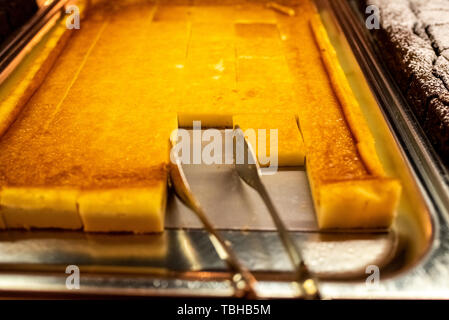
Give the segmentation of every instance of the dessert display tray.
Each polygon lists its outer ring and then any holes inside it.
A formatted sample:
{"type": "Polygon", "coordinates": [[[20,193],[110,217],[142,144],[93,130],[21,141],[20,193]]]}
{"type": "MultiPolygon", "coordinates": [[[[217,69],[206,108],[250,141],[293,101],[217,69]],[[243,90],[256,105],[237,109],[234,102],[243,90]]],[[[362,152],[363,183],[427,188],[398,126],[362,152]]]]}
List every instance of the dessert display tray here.
{"type": "MultiPolygon", "coordinates": [[[[316,2],[338,56],[376,140],[379,155],[388,172],[402,181],[403,193],[397,219],[391,230],[322,232],[318,230],[305,168],[282,169],[273,175],[266,175],[263,179],[276,206],[295,240],[303,247],[306,264],[319,280],[322,298],[449,298],[449,260],[448,195],[447,172],[422,136],[377,55],[364,28],[363,17],[345,0],[330,1],[321,0],[316,2]],[[379,269],[379,282],[371,281],[369,276],[379,269]]],[[[208,236],[194,215],[170,193],[167,206],[166,231],[162,234],[143,235],[123,234],[101,234],[51,230],[15,231],[0,231],[0,295],[92,296],[96,295],[163,296],[205,296],[232,297],[234,293],[228,270],[216,254],[208,236]],[[80,289],[69,289],[66,285],[67,267],[74,265],[80,268],[80,289]]],[[[232,245],[239,258],[254,274],[258,280],[258,295],[267,298],[297,298],[296,287],[292,285],[294,274],[270,217],[260,197],[240,180],[232,165],[185,165],[184,169],[189,183],[214,225],[232,245]]],[[[47,22],[54,24],[54,17],[47,22]]],[[[47,24],[41,27],[51,30],[47,24]]]]}

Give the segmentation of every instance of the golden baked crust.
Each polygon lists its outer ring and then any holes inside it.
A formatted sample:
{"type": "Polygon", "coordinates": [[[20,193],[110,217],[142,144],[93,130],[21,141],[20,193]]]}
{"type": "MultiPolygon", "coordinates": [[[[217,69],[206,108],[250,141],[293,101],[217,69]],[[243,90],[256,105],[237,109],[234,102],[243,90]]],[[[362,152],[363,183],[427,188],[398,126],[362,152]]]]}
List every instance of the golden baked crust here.
{"type": "Polygon", "coordinates": [[[314,6],[310,3],[306,10],[308,17],[303,26],[307,32],[297,34],[306,51],[301,53],[309,62],[307,74],[314,82],[311,103],[303,105],[299,112],[299,119],[306,146],[307,170],[320,228],[378,228],[389,227],[394,219],[402,188],[397,180],[387,178],[375,150],[374,140],[339,63],[336,55],[314,6]],[[309,28],[307,19],[311,24],[309,28]]]}
{"type": "MultiPolygon", "coordinates": [[[[307,168],[320,227],[382,227],[391,224],[400,189],[397,181],[386,178],[381,165],[375,154],[374,141],[366,124],[311,2],[302,0],[297,7],[298,17],[283,17],[265,9],[241,11],[239,15],[249,14],[253,17],[237,23],[237,32],[230,35],[234,22],[233,14],[222,16],[222,12],[213,7],[195,8],[192,18],[174,19],[178,14],[186,14],[185,9],[169,13],[144,0],[113,2],[101,0],[96,2],[96,8],[74,35],[41,86],[29,100],[12,126],[11,121],[29,97],[22,91],[13,96],[3,109],[8,117],[0,115],[0,123],[10,127],[0,140],[0,212],[7,227],[55,227],[77,229],[82,225],[86,231],[126,231],[141,232],[162,231],[166,188],[169,139],[171,132],[177,128],[177,115],[182,125],[189,126],[193,120],[203,120],[202,126],[232,126],[232,116],[252,113],[269,120],[272,114],[298,114],[307,154],[307,168]],[[68,218],[64,222],[55,212],[60,209],[68,218]],[[220,16],[220,21],[209,22],[220,16]]],[[[297,144],[299,133],[295,127],[282,139],[286,149],[295,149],[295,155],[283,164],[300,163],[302,147],[297,144]]],[[[262,127],[281,126],[284,122],[265,122],[262,127]]]]}
{"type": "MultiPolygon", "coordinates": [[[[176,114],[159,114],[152,118],[143,107],[143,111],[135,110],[108,116],[82,117],[57,118],[58,124],[52,125],[45,132],[37,134],[33,139],[24,141],[20,134],[16,135],[15,125],[8,133],[8,137],[0,142],[0,147],[5,151],[0,154],[0,179],[2,188],[0,192],[0,211],[8,228],[42,228],[46,227],[70,229],[81,229],[81,221],[86,231],[110,231],[161,232],[163,228],[167,174],[166,170],[169,156],[169,136],[177,127],[176,114]]],[[[86,104],[91,113],[96,106],[86,104]]]]}
{"type": "Polygon", "coordinates": [[[71,30],[68,30],[62,23],[58,23],[51,32],[51,33],[42,39],[30,56],[26,57],[15,74],[6,80],[2,87],[0,95],[4,95],[7,91],[7,96],[3,98],[0,110],[0,138],[16,118],[22,109],[27,103],[32,95],[39,87],[43,81],[70,38],[72,34],[71,30]],[[11,86],[15,87],[11,90],[9,90],[11,86]]]}
{"type": "Polygon", "coordinates": [[[321,52],[321,58],[323,62],[330,80],[333,89],[339,101],[347,124],[356,142],[358,152],[362,158],[366,167],[371,174],[381,176],[385,174],[376,152],[375,146],[375,142],[363,116],[357,100],[346,78],[343,70],[338,62],[338,57],[333,47],[321,22],[319,15],[316,14],[312,16],[310,21],[315,40],[321,52]]]}
{"type": "Polygon", "coordinates": [[[237,124],[246,134],[246,130],[251,130],[255,135],[246,136],[258,158],[260,166],[275,165],[272,163],[260,163],[259,154],[259,139],[264,137],[259,135],[259,130],[265,130],[265,140],[266,150],[261,152],[262,156],[276,157],[277,161],[276,165],[281,167],[288,166],[304,166],[305,151],[302,137],[298,128],[296,118],[294,114],[270,114],[269,116],[261,114],[244,114],[242,115],[234,115],[233,120],[234,128],[237,124]],[[277,131],[277,153],[271,145],[271,138],[270,131],[273,129],[277,131]]]}

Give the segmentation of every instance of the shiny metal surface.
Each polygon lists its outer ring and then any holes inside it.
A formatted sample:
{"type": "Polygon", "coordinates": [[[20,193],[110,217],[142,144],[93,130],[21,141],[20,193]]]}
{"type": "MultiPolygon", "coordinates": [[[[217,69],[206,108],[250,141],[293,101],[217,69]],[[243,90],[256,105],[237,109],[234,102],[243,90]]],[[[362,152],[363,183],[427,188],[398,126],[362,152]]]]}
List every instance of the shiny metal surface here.
{"type": "Polygon", "coordinates": [[[253,149],[246,139],[244,133],[238,125],[234,128],[235,135],[234,139],[235,143],[234,149],[234,166],[241,179],[258,192],[265,204],[275,225],[281,241],[285,250],[289,257],[296,274],[294,279],[297,284],[302,296],[307,299],[320,299],[317,281],[314,276],[310,273],[303,258],[302,247],[296,242],[294,242],[278,212],[266,188],[261,179],[261,171],[253,149]]]}
{"type": "Polygon", "coordinates": [[[249,270],[245,266],[240,263],[229,242],[226,242],[219,232],[215,228],[208,218],[201,206],[194,196],[186,179],[183,171],[181,162],[177,155],[173,155],[176,161],[170,165],[170,184],[177,197],[188,207],[194,212],[203,225],[205,230],[209,233],[209,238],[218,255],[227,265],[233,274],[231,278],[233,283],[236,297],[242,297],[247,296],[250,298],[257,298],[256,280],[249,270]]]}
{"type": "MultiPolygon", "coordinates": [[[[159,295],[169,294],[182,295],[203,295],[207,290],[209,295],[221,295],[221,289],[229,296],[234,293],[226,267],[218,257],[210,242],[207,232],[200,230],[168,230],[162,235],[144,235],[140,236],[120,234],[115,235],[85,234],[74,232],[35,231],[31,232],[19,231],[10,231],[0,233],[0,291],[36,290],[50,293],[55,290],[62,294],[102,294],[108,293],[138,295],[142,294],[159,295]],[[66,274],[64,269],[69,265],[76,265],[80,267],[81,281],[81,289],[75,293],[65,287],[66,274]],[[191,282],[189,289],[186,293],[184,286],[191,282]],[[221,283],[216,289],[215,282],[221,283]]],[[[376,264],[380,266],[388,264],[394,252],[392,235],[380,234],[352,235],[305,233],[292,233],[295,240],[304,245],[304,259],[309,262],[310,269],[323,279],[357,279],[365,276],[366,265],[376,264]]],[[[293,296],[297,294],[296,288],[290,284],[294,277],[293,269],[276,232],[260,232],[222,231],[223,236],[231,243],[239,258],[258,278],[258,292],[260,297],[293,296]]]]}
{"type": "MultiPolygon", "coordinates": [[[[208,215],[211,221],[217,229],[236,230],[276,230],[266,206],[258,194],[240,179],[232,164],[226,165],[209,165],[183,164],[183,170],[194,194],[208,215]]],[[[273,175],[263,175],[262,179],[278,208],[281,217],[291,231],[317,231],[318,229],[306,173],[302,167],[279,171],[273,175]]],[[[169,201],[165,224],[167,228],[202,228],[200,221],[184,206],[177,200],[169,201]]],[[[219,131],[225,138],[223,142],[223,150],[232,149],[232,129],[219,131]]],[[[192,138],[192,131],[189,131],[192,138]]]]}

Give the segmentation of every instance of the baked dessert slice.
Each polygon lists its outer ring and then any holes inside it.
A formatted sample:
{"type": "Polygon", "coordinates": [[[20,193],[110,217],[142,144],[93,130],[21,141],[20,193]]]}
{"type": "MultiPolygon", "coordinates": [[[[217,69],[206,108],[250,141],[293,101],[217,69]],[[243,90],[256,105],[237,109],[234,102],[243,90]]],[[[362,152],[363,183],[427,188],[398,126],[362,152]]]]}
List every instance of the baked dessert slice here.
{"type": "MultiPolygon", "coordinates": [[[[177,127],[177,119],[176,114],[154,114],[143,106],[138,110],[124,114],[117,114],[117,121],[108,121],[108,125],[104,132],[98,138],[93,148],[104,153],[104,159],[92,167],[97,171],[91,178],[89,185],[83,187],[77,202],[79,212],[85,231],[107,232],[116,231],[131,231],[135,233],[162,232],[164,228],[164,221],[167,190],[168,169],[170,146],[170,138],[177,127]],[[109,146],[109,150],[105,152],[103,146],[109,146]]],[[[96,161],[92,158],[85,162],[87,166],[96,161]]],[[[94,150],[93,157],[98,152],[94,150]]]]}
{"type": "Polygon", "coordinates": [[[334,50],[319,17],[311,3],[306,10],[305,21],[303,25],[304,32],[298,33],[296,40],[303,44],[302,59],[307,60],[307,75],[312,83],[310,103],[301,105],[299,109],[299,121],[306,148],[306,166],[316,211],[319,227],[323,229],[344,228],[388,228],[393,222],[400,196],[401,187],[399,182],[386,176],[375,150],[374,140],[341,68],[334,50]]]}
{"type": "Polygon", "coordinates": [[[164,175],[158,179],[155,179],[154,184],[143,187],[135,188],[118,188],[102,190],[103,189],[96,190],[82,191],[77,200],[79,212],[85,231],[92,232],[131,231],[135,233],[164,232],[164,222],[167,191],[167,177],[164,175]]]}
{"type": "Polygon", "coordinates": [[[73,188],[39,187],[16,187],[3,185],[0,190],[0,213],[5,224],[5,228],[12,229],[19,228],[21,229],[40,228],[82,229],[82,223],[77,211],[77,201],[79,190],[73,188]]]}
{"type": "Polygon", "coordinates": [[[163,231],[167,181],[167,166],[169,159],[169,139],[171,134],[177,127],[176,114],[164,114],[152,115],[155,119],[150,120],[147,113],[137,110],[122,114],[116,110],[117,114],[110,117],[99,117],[89,118],[85,115],[79,118],[73,115],[55,119],[62,125],[52,125],[45,133],[41,133],[30,141],[22,141],[20,134],[20,121],[10,129],[0,142],[4,151],[0,156],[0,212],[7,228],[48,228],[81,229],[88,231],[110,232],[121,231],[140,233],[163,231]]]}
{"type": "MultiPolygon", "coordinates": [[[[172,131],[177,129],[177,115],[162,109],[155,110],[149,106],[147,89],[151,87],[148,81],[129,82],[130,77],[129,70],[136,70],[132,76],[139,77],[139,57],[130,56],[130,50],[146,57],[145,51],[139,50],[139,41],[128,42],[122,46],[117,43],[115,36],[121,36],[122,23],[132,17],[148,18],[152,5],[132,5],[123,10],[103,10],[99,9],[82,23],[87,27],[76,33],[58,59],[54,58],[54,67],[43,80],[42,84],[20,112],[9,112],[7,107],[2,108],[15,123],[3,121],[8,130],[0,139],[0,212],[6,228],[57,228],[107,232],[122,231],[139,233],[163,231],[167,174],[166,169],[169,158],[169,139],[172,131]],[[110,81],[110,63],[115,62],[128,62],[125,67],[115,71],[114,81],[110,81]],[[98,19],[97,13],[105,11],[115,18],[113,25],[108,19],[98,19]],[[113,46],[117,58],[105,61],[104,50],[111,50],[113,46]]],[[[145,30],[137,20],[131,27],[141,34],[145,30]]],[[[9,105],[20,111],[17,102],[12,101],[9,105]]],[[[26,79],[27,83],[35,81],[26,79]]]]}
{"type": "Polygon", "coordinates": [[[296,122],[296,118],[294,114],[240,114],[233,116],[233,123],[234,127],[237,125],[241,128],[256,154],[259,162],[262,167],[275,164],[265,161],[274,157],[278,160],[276,165],[281,167],[288,166],[304,166],[305,151],[302,137],[296,122]],[[273,142],[275,142],[276,146],[272,145],[272,135],[271,130],[276,130],[277,139],[273,138],[273,142]],[[266,150],[260,150],[261,146],[265,146],[266,150]],[[260,159],[260,155],[266,159],[260,159]]]}
{"type": "Polygon", "coordinates": [[[29,121],[36,122],[35,117],[43,117],[31,105],[0,140],[0,212],[7,228],[52,228],[79,229],[83,227],[87,231],[125,231],[138,233],[149,232],[159,232],[163,230],[167,174],[166,169],[169,159],[169,139],[171,134],[177,127],[177,114],[155,114],[143,106],[131,109],[119,104],[110,103],[105,114],[103,106],[81,100],[76,110],[70,99],[61,105],[60,110],[48,125],[37,132],[29,139],[22,133],[29,128],[23,125],[29,121]]]}

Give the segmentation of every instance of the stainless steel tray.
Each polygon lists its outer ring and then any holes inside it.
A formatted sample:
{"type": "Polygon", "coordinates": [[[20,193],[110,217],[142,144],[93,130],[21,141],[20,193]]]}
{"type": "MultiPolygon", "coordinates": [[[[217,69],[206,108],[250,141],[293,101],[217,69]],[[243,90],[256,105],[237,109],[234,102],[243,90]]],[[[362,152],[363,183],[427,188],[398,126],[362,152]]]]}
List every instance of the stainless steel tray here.
{"type": "MultiPolygon", "coordinates": [[[[358,98],[378,144],[378,152],[388,171],[401,179],[404,189],[397,221],[391,231],[374,233],[318,232],[304,168],[291,168],[263,178],[273,199],[295,238],[305,246],[305,259],[310,268],[320,279],[322,297],[327,298],[389,298],[393,297],[440,298],[449,297],[449,274],[447,207],[444,202],[435,200],[434,184],[424,177],[413,154],[425,152],[415,147],[412,151],[404,139],[408,132],[396,123],[409,123],[408,119],[390,117],[376,91],[374,80],[367,74],[367,82],[350,48],[358,44],[366,44],[367,40],[357,36],[356,28],[360,21],[347,2],[341,0],[331,4],[327,1],[318,1],[322,16],[345,71],[358,98]],[[367,285],[367,266],[380,267],[380,282],[376,285],[367,285]],[[336,15],[333,8],[340,6],[336,15]]],[[[5,295],[17,294],[24,295],[43,294],[63,296],[82,295],[233,296],[233,291],[226,268],[218,258],[206,235],[193,215],[170,194],[167,211],[166,232],[161,235],[97,234],[49,230],[33,231],[6,231],[0,233],[0,292],[5,295]],[[67,290],[65,269],[69,265],[77,265],[82,273],[80,290],[67,290]]],[[[217,227],[233,245],[239,257],[255,274],[260,281],[259,293],[265,297],[295,297],[295,288],[291,286],[292,270],[268,214],[261,201],[237,176],[230,166],[185,166],[186,175],[194,191],[217,227]]],[[[384,74],[377,60],[373,58],[374,71],[384,74]]],[[[435,178],[441,179],[441,173],[433,172],[435,178]]],[[[387,81],[378,86],[391,87],[387,81]]],[[[359,59],[360,52],[354,50],[355,56],[359,59]]],[[[402,107],[391,104],[390,109],[402,107]]]]}

